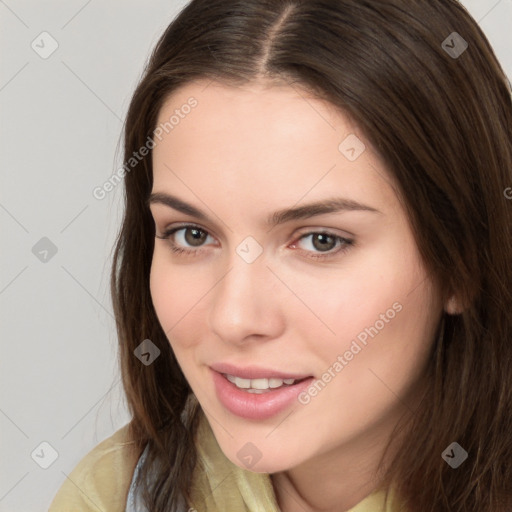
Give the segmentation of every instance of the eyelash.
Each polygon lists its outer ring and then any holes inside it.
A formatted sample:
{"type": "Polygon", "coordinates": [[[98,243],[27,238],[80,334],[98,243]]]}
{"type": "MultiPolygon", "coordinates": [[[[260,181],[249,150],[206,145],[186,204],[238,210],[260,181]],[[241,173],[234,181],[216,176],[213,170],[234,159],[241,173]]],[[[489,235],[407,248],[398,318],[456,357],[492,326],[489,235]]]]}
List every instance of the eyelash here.
{"type": "MultiPolygon", "coordinates": [[[[342,245],[335,252],[318,253],[317,255],[309,254],[306,257],[317,260],[331,258],[342,254],[349,250],[350,247],[354,245],[354,240],[342,237],[326,231],[322,230],[320,231],[313,231],[302,234],[297,240],[297,242],[312,235],[322,234],[333,238],[337,241],[341,242],[342,245]]],[[[178,246],[170,237],[179,231],[189,229],[196,229],[208,235],[210,234],[205,230],[195,225],[189,224],[167,229],[162,236],[156,235],[156,238],[169,241],[170,248],[173,253],[183,256],[196,256],[201,252],[200,248],[196,250],[186,249],[178,246]]],[[[310,253],[310,251],[305,251],[306,253],[310,253]]]]}

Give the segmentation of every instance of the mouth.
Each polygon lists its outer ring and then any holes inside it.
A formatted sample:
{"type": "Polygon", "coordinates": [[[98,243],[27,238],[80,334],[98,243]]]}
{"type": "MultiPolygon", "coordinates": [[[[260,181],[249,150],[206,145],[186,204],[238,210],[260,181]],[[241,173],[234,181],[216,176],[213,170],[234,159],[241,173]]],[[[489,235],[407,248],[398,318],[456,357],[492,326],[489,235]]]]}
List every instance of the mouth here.
{"type": "Polygon", "coordinates": [[[225,409],[236,416],[251,420],[265,420],[289,409],[298,404],[298,396],[309,387],[315,378],[310,375],[289,374],[259,367],[243,368],[236,368],[230,365],[212,365],[210,368],[215,392],[220,405],[225,409]]]}

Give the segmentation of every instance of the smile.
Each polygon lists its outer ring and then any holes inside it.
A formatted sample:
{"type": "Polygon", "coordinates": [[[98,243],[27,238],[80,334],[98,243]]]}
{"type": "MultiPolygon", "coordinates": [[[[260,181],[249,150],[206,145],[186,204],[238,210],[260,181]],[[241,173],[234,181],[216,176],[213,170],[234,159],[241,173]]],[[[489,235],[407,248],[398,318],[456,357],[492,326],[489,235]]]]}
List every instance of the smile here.
{"type": "Polygon", "coordinates": [[[242,389],[250,393],[265,393],[272,389],[276,389],[285,386],[293,385],[303,379],[291,379],[269,378],[247,379],[227,374],[223,374],[227,380],[234,384],[237,388],[242,389]]]}
{"type": "MultiPolygon", "coordinates": [[[[313,377],[292,376],[272,377],[254,376],[254,371],[243,371],[246,375],[251,374],[256,378],[241,377],[232,373],[220,372],[211,369],[211,375],[216,396],[221,406],[236,416],[251,420],[265,420],[285,411],[297,404],[297,398],[300,393],[304,392],[314,379],[313,377]]],[[[266,375],[271,375],[275,372],[268,371],[266,375]]]]}

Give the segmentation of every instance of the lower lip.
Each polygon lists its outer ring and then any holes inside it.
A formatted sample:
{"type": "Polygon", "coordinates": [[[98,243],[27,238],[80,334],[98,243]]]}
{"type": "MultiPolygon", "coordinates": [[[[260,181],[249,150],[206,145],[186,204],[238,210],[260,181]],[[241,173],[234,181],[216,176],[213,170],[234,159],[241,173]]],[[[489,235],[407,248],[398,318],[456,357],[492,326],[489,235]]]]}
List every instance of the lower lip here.
{"type": "Polygon", "coordinates": [[[240,389],[228,380],[221,374],[212,370],[213,378],[216,391],[219,400],[225,408],[235,415],[248,419],[255,420],[264,420],[276,415],[291,406],[296,401],[299,394],[310,386],[313,380],[313,376],[293,385],[285,385],[260,394],[246,392],[240,389]]]}

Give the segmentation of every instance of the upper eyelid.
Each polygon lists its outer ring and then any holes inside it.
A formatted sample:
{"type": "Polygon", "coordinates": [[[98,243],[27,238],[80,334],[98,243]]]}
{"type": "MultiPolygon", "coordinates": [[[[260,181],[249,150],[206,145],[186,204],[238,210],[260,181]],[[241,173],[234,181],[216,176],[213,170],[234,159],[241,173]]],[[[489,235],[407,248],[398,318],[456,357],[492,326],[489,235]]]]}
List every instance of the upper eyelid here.
{"type": "MultiPolygon", "coordinates": [[[[170,231],[174,231],[175,232],[181,229],[191,228],[195,228],[201,230],[205,232],[209,235],[216,237],[214,238],[219,238],[215,233],[215,232],[200,225],[200,224],[192,222],[180,222],[176,223],[165,223],[163,228],[159,230],[163,234],[170,231]]],[[[159,224],[155,219],[155,227],[159,224]]]]}
{"type": "MultiPolygon", "coordinates": [[[[299,233],[293,237],[293,242],[296,242],[309,235],[323,233],[338,239],[353,241],[355,235],[349,234],[345,235],[336,233],[332,228],[304,228],[305,231],[299,233]]],[[[195,223],[187,223],[185,224],[179,224],[171,227],[164,228],[162,236],[165,236],[167,232],[169,237],[173,236],[180,230],[191,228],[195,228],[206,233],[206,234],[215,238],[219,238],[208,230],[195,223]]],[[[198,247],[199,250],[202,247],[198,247]]]]}

